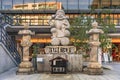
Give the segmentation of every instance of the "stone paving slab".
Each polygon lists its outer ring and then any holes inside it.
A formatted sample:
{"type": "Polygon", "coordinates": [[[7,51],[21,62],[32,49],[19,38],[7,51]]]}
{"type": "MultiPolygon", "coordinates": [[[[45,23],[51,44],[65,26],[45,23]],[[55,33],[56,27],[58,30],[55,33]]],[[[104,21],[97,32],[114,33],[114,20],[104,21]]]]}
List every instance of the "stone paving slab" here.
{"type": "Polygon", "coordinates": [[[106,65],[112,66],[112,70],[104,70],[104,74],[102,75],[89,75],[81,73],[75,73],[69,74],[71,73],[65,74],[54,74],[44,73],[40,73],[28,75],[16,75],[16,72],[17,68],[14,68],[2,74],[0,74],[0,80],[120,80],[120,63],[110,63],[106,65]]]}

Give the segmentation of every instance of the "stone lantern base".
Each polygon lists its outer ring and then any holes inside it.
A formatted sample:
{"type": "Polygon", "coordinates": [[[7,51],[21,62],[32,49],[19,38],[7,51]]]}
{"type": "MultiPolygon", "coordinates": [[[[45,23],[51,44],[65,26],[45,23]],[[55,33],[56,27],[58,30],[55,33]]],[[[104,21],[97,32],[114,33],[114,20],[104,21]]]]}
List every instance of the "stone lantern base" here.
{"type": "Polygon", "coordinates": [[[88,69],[87,73],[90,75],[102,75],[103,73],[103,69],[101,68],[86,68],[88,69]]]}
{"type": "Polygon", "coordinates": [[[101,66],[102,65],[97,62],[90,62],[90,63],[87,68],[87,73],[90,75],[102,75],[103,74],[103,70],[101,66]]]}
{"type": "Polygon", "coordinates": [[[19,68],[16,74],[18,75],[22,75],[26,74],[26,75],[34,73],[34,68],[31,66],[33,66],[31,62],[27,61],[23,61],[25,62],[21,62],[19,66],[19,68]]]}

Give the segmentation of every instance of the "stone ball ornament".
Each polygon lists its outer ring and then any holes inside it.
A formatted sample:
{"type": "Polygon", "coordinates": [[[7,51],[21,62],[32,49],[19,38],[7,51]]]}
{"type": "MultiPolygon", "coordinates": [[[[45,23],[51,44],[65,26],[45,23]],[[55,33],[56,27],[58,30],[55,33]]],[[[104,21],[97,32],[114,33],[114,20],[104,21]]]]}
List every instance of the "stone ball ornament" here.
{"type": "Polygon", "coordinates": [[[56,46],[60,44],[60,40],[57,38],[52,38],[51,43],[53,46],[56,46]]]}
{"type": "Polygon", "coordinates": [[[70,41],[69,38],[65,37],[60,39],[61,43],[61,45],[66,46],[68,45],[70,41]]]}

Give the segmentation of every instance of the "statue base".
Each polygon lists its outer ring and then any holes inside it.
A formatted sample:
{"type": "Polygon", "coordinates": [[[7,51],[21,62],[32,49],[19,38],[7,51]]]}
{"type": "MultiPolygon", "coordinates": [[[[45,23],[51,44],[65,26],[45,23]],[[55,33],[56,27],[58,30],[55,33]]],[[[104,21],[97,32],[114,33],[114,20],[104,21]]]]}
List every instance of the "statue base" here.
{"type": "Polygon", "coordinates": [[[102,75],[103,74],[103,70],[101,64],[100,64],[97,62],[90,62],[90,63],[87,68],[87,74],[92,75],[102,75]]]}
{"type": "Polygon", "coordinates": [[[19,68],[17,72],[15,73],[18,75],[28,75],[34,73],[34,68],[32,67],[32,63],[28,61],[24,61],[20,63],[22,64],[19,65],[19,68]]]}
{"type": "Polygon", "coordinates": [[[101,68],[87,68],[87,74],[92,75],[102,75],[103,73],[103,69],[101,68]]]}

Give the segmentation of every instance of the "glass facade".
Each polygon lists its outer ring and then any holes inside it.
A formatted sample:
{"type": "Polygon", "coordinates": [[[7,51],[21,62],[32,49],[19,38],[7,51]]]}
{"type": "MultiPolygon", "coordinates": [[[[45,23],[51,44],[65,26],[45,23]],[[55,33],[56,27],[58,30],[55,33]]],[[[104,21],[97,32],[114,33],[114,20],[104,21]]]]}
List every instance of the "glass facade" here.
{"type": "MultiPolygon", "coordinates": [[[[17,15],[13,15],[14,20],[14,24],[12,25],[24,25],[27,21],[30,25],[41,26],[48,26],[49,25],[48,22],[51,17],[51,14],[15,14],[17,15]]],[[[91,16],[95,18],[98,18],[99,15],[101,18],[101,20],[103,20],[107,22],[109,21],[112,23],[114,23],[116,25],[120,25],[120,14],[111,14],[113,13],[109,14],[98,14],[100,15],[96,14],[85,14],[84,12],[84,16],[91,16]],[[106,17],[109,16],[110,18],[110,20],[108,19],[107,21],[106,17]]],[[[80,14],[65,14],[69,17],[69,21],[72,21],[73,19],[74,18],[80,16],[80,14]]],[[[81,15],[83,15],[82,13],[81,15]]]]}
{"type": "Polygon", "coordinates": [[[12,9],[13,2],[12,4],[12,2],[14,1],[10,0],[1,0],[2,2],[1,3],[1,7],[3,10],[12,9]]]}
{"type": "Polygon", "coordinates": [[[78,0],[69,0],[68,5],[68,9],[72,9],[73,10],[78,9],[78,0]]]}
{"type": "Polygon", "coordinates": [[[80,7],[77,9],[90,9],[90,0],[79,0],[78,4],[79,3],[78,5],[80,7]]]}
{"type": "MultiPolygon", "coordinates": [[[[81,11],[79,10],[83,10],[100,9],[120,9],[120,0],[0,0],[0,10],[30,10],[47,10],[45,11],[50,10],[48,11],[52,10],[57,11],[55,10],[62,9],[66,11],[66,15],[69,16],[69,19],[71,22],[73,18],[77,17],[82,14],[78,13],[79,12],[81,11]],[[70,11],[74,12],[74,11],[74,10],[78,12],[72,13],[68,12],[70,11]]],[[[14,19],[14,24],[12,25],[24,25],[24,23],[29,22],[31,26],[32,25],[49,25],[48,22],[48,21],[50,18],[52,14],[52,13],[36,13],[32,12],[34,13],[27,13],[23,12],[25,13],[13,13],[15,14],[11,13],[7,14],[12,16],[14,19]]],[[[84,12],[84,15],[87,16],[94,16],[92,17],[97,18],[99,16],[104,20],[106,16],[110,16],[111,20],[109,21],[112,22],[116,25],[120,25],[120,13],[114,13],[114,14],[112,13],[108,14],[102,13],[98,14],[96,13],[92,14],[84,12]]]]}
{"type": "MultiPolygon", "coordinates": [[[[87,16],[91,16],[95,18],[101,17],[100,18],[107,23],[113,23],[118,26],[120,26],[120,12],[119,14],[120,6],[120,0],[0,0],[0,9],[1,13],[6,14],[12,17],[14,21],[13,20],[13,25],[15,26],[19,26],[24,25],[27,21],[30,25],[31,26],[40,26],[45,27],[49,25],[48,22],[51,17],[51,15],[55,14],[55,11],[59,9],[61,9],[65,10],[66,14],[69,18],[70,24],[74,18],[79,16],[82,15],[87,16]],[[99,11],[94,13],[90,13],[88,12],[92,9],[103,9],[104,12],[104,9],[109,9],[118,10],[118,12],[117,13],[113,12],[109,13],[99,12],[99,11]],[[107,20],[106,17],[109,16],[110,18],[110,20],[107,20]],[[83,13],[81,12],[82,10],[83,12],[83,13]]],[[[50,35],[48,38],[44,37],[44,38],[39,37],[35,38],[32,39],[32,42],[37,43],[35,42],[44,43],[50,43],[50,35]]],[[[16,40],[17,40],[19,41],[20,40],[16,38],[16,40]]],[[[13,30],[12,32],[14,32],[13,30]]]]}
{"type": "MultiPolygon", "coordinates": [[[[87,9],[92,9],[90,8],[101,9],[99,8],[106,9],[112,8],[115,9],[120,9],[120,0],[0,0],[0,7],[1,5],[0,9],[2,10],[13,9],[13,8],[15,5],[18,6],[19,9],[26,9],[27,5],[27,4],[32,3],[30,4],[41,3],[45,5],[40,6],[32,5],[34,8],[31,9],[37,9],[35,8],[39,9],[41,9],[36,7],[43,7],[43,9],[46,8],[46,10],[49,6],[44,4],[47,4],[45,3],[52,2],[56,2],[57,5],[57,2],[60,2],[62,7],[62,9],[68,10],[72,10],[87,9]],[[19,8],[20,5],[20,3],[23,8],[19,8]]],[[[53,7],[58,7],[55,5],[51,6],[53,7]]],[[[56,9],[58,8],[54,8],[56,9]]]]}

